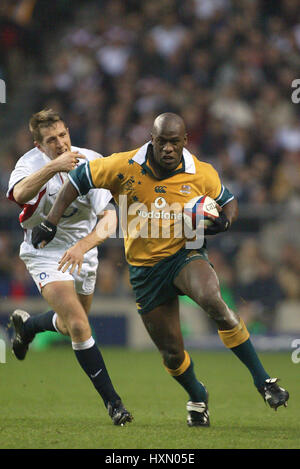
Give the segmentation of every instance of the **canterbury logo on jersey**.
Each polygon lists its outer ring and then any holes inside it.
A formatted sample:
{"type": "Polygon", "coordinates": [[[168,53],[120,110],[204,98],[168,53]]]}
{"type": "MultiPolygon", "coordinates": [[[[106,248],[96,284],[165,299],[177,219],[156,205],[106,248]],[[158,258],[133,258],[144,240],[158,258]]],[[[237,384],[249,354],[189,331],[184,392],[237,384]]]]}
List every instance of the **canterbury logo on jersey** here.
{"type": "Polygon", "coordinates": [[[166,190],[164,190],[168,187],[166,186],[155,186],[155,189],[154,189],[156,193],[166,193],[166,190]]]}

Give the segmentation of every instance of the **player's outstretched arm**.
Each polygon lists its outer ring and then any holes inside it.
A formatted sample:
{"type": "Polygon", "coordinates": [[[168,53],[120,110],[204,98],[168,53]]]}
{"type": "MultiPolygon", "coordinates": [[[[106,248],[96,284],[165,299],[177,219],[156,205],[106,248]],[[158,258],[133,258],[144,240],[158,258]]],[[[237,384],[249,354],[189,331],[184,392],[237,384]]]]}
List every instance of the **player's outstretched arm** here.
{"type": "Polygon", "coordinates": [[[47,244],[55,237],[56,231],[56,227],[61,217],[65,211],[69,206],[79,195],[79,194],[73,185],[67,180],[62,187],[48,215],[46,219],[38,225],[33,228],[32,235],[32,243],[35,248],[42,248],[47,244]]]}
{"type": "Polygon", "coordinates": [[[69,206],[79,195],[79,194],[75,187],[71,184],[68,179],[64,184],[60,190],[56,199],[46,219],[49,222],[55,225],[57,225],[60,219],[65,211],[69,206]]]}
{"type": "Polygon", "coordinates": [[[78,274],[80,274],[81,269],[84,258],[84,254],[95,247],[101,244],[110,236],[115,233],[117,226],[117,216],[115,210],[105,210],[94,230],[86,236],[78,241],[75,245],[70,248],[64,253],[59,262],[58,269],[63,271],[61,272],[66,272],[70,268],[69,274],[73,274],[78,266],[78,274]]]}

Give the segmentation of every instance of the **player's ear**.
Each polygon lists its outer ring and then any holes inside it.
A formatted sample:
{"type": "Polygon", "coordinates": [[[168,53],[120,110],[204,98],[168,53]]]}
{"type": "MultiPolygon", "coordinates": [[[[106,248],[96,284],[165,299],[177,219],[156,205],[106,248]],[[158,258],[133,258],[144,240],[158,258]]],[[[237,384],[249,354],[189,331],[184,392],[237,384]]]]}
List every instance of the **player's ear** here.
{"type": "Polygon", "coordinates": [[[42,150],[41,146],[39,142],[35,140],[34,142],[34,146],[37,147],[41,152],[42,150]]]}
{"type": "Polygon", "coordinates": [[[187,133],[185,133],[184,138],[184,145],[186,145],[188,141],[188,137],[187,133]]]}

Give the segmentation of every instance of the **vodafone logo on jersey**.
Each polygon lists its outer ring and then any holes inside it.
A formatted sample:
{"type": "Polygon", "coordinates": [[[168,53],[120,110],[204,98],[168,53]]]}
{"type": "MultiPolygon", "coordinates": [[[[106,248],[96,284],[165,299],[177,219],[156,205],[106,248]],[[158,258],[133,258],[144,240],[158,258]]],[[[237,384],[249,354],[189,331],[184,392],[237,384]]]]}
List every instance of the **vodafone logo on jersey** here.
{"type": "Polygon", "coordinates": [[[155,208],[160,209],[164,208],[167,204],[166,200],[162,197],[157,197],[154,202],[155,208]]]}
{"type": "Polygon", "coordinates": [[[174,220],[182,220],[182,213],[176,213],[168,211],[163,211],[163,210],[158,212],[153,210],[151,211],[142,210],[138,210],[138,215],[143,218],[153,219],[174,220]]]}
{"type": "Polygon", "coordinates": [[[161,197],[157,197],[151,205],[151,210],[149,211],[145,205],[138,204],[138,208],[137,213],[140,217],[145,218],[152,219],[175,220],[182,220],[182,210],[181,205],[177,204],[171,206],[170,207],[165,198],[160,196],[161,197]]]}

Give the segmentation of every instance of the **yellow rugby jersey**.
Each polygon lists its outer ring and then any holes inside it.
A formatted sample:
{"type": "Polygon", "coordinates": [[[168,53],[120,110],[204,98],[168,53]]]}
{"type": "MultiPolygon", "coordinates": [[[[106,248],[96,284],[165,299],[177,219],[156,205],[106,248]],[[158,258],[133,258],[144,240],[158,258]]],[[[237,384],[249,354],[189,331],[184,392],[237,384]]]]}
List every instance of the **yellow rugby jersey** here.
{"type": "Polygon", "coordinates": [[[152,142],[148,142],[138,149],[101,158],[85,163],[69,173],[70,181],[81,195],[86,194],[90,188],[105,188],[110,190],[114,199],[119,206],[121,217],[120,221],[123,232],[126,258],[128,263],[135,266],[152,266],[164,258],[174,254],[185,245],[186,241],[182,222],[184,205],[191,199],[199,195],[208,195],[217,201],[221,206],[234,198],[230,192],[222,186],[218,173],[210,164],[200,161],[184,147],[182,163],[166,179],[157,179],[152,172],[147,159],[147,148],[152,142]]]}

